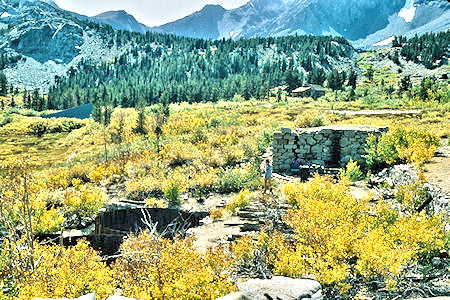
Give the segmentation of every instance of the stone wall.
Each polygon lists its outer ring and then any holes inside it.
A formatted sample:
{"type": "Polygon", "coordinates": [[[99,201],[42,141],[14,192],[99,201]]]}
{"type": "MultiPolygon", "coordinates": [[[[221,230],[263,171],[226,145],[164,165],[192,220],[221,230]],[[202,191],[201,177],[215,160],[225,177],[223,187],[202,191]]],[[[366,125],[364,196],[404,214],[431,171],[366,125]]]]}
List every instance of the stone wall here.
{"type": "Polygon", "coordinates": [[[361,162],[365,153],[366,144],[366,140],[370,134],[380,136],[389,129],[385,127],[355,126],[343,125],[341,126],[334,126],[305,129],[292,130],[288,128],[284,128],[279,132],[274,132],[273,147],[273,166],[275,172],[285,172],[290,170],[292,161],[297,158],[301,159],[305,164],[313,164],[331,168],[344,167],[351,158],[355,161],[361,162]]]}

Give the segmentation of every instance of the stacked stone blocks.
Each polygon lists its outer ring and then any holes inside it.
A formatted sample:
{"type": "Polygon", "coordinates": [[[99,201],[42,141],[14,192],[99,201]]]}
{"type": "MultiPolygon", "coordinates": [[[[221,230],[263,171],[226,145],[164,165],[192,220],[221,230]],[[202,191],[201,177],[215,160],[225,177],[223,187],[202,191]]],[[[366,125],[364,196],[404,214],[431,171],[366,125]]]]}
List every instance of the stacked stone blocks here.
{"type": "Polygon", "coordinates": [[[288,128],[284,128],[279,132],[274,132],[273,147],[273,166],[275,172],[285,172],[291,170],[291,164],[295,158],[299,158],[307,164],[311,164],[318,165],[329,168],[344,167],[350,159],[362,163],[367,145],[366,139],[372,134],[378,137],[387,132],[388,127],[350,126],[345,125],[343,126],[333,126],[308,129],[302,129],[292,130],[288,128]]]}

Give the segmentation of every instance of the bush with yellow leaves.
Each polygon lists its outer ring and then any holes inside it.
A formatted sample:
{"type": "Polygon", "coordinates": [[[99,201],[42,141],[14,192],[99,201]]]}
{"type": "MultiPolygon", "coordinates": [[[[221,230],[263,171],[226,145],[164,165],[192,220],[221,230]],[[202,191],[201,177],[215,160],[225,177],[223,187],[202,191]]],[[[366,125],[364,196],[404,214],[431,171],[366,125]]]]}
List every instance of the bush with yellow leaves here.
{"type": "Polygon", "coordinates": [[[363,174],[357,162],[350,159],[345,168],[340,170],[340,177],[348,177],[349,181],[355,182],[362,179],[363,175],[363,174]]]}
{"type": "Polygon", "coordinates": [[[173,136],[183,134],[194,132],[198,128],[204,128],[207,124],[207,120],[201,117],[194,116],[187,112],[181,112],[179,113],[171,114],[170,119],[164,124],[162,129],[165,134],[173,136]]]}
{"type": "Polygon", "coordinates": [[[324,126],[327,122],[325,115],[319,112],[304,111],[304,112],[298,115],[294,123],[297,129],[298,128],[304,128],[317,127],[324,126]]]}
{"type": "Polygon", "coordinates": [[[163,184],[163,192],[169,203],[169,205],[179,205],[181,201],[180,198],[181,193],[185,192],[186,191],[186,187],[178,180],[174,177],[171,178],[166,180],[163,184]]]}
{"type": "Polygon", "coordinates": [[[229,203],[225,207],[230,213],[235,214],[237,211],[246,207],[249,205],[253,197],[253,193],[252,193],[247,189],[245,189],[241,191],[240,190],[239,194],[235,195],[229,203]]]}
{"type": "Polygon", "coordinates": [[[167,160],[169,165],[173,167],[181,166],[190,162],[197,156],[198,152],[196,148],[192,144],[188,143],[179,142],[176,142],[165,145],[161,153],[162,157],[167,160]]]}
{"type": "Polygon", "coordinates": [[[211,208],[209,211],[210,216],[213,221],[216,221],[221,219],[225,216],[225,212],[224,209],[220,208],[211,208]]]}
{"type": "Polygon", "coordinates": [[[132,199],[139,200],[145,199],[151,197],[158,197],[163,195],[161,183],[160,183],[163,177],[155,176],[150,175],[150,176],[143,177],[133,178],[129,180],[125,183],[125,187],[128,197],[132,199]]]}
{"type": "Polygon", "coordinates": [[[417,258],[423,252],[436,250],[443,246],[443,234],[440,218],[423,215],[399,216],[397,212],[385,206],[382,202],[374,208],[369,205],[369,199],[356,200],[351,194],[346,181],[334,183],[327,177],[316,177],[306,183],[292,183],[285,186],[283,191],[294,207],[289,213],[286,219],[289,225],[293,227],[297,241],[294,251],[287,252],[284,258],[285,262],[293,262],[289,264],[276,262],[275,267],[276,272],[293,276],[297,276],[305,272],[314,273],[322,283],[343,282],[352,271],[352,261],[356,261],[357,270],[364,276],[381,275],[389,277],[398,274],[406,264],[417,258]]]}
{"type": "MultiPolygon", "coordinates": [[[[59,231],[63,222],[64,218],[58,207],[59,201],[58,197],[49,201],[50,196],[52,193],[46,189],[46,184],[36,179],[32,172],[31,166],[27,160],[18,160],[14,164],[8,165],[0,166],[0,197],[2,204],[0,207],[0,225],[3,229],[13,231],[9,233],[15,236],[15,232],[18,228],[23,228],[29,233],[28,238],[30,243],[34,233],[49,233],[59,231]]],[[[59,182],[60,178],[54,179],[59,182]]]]}
{"type": "Polygon", "coordinates": [[[172,240],[161,238],[146,231],[137,236],[133,236],[125,240],[120,249],[121,256],[114,265],[114,269],[117,273],[119,282],[125,296],[144,300],[149,299],[215,299],[235,290],[234,285],[227,280],[231,274],[231,262],[230,257],[224,249],[209,250],[204,253],[197,252],[193,246],[193,240],[176,238],[172,240]]]}
{"type": "Polygon", "coordinates": [[[420,206],[428,200],[429,196],[426,190],[424,185],[427,181],[422,172],[419,172],[417,180],[411,183],[406,183],[401,185],[396,188],[395,193],[395,200],[399,203],[401,208],[403,212],[410,213],[416,212],[420,206]]]}
{"type": "Polygon", "coordinates": [[[167,206],[165,201],[164,201],[160,199],[152,198],[148,198],[150,199],[145,199],[144,202],[148,207],[153,208],[165,208],[167,206]]]}
{"type": "Polygon", "coordinates": [[[195,172],[191,185],[191,187],[193,190],[195,195],[199,197],[204,197],[213,189],[216,182],[218,178],[217,171],[212,168],[208,168],[206,169],[195,172]]]}
{"type": "Polygon", "coordinates": [[[70,189],[65,192],[64,199],[64,203],[67,212],[75,212],[81,216],[89,216],[93,215],[97,213],[99,209],[103,207],[107,200],[107,195],[102,191],[92,186],[86,185],[84,186],[79,186],[76,188],[70,189]]]}
{"type": "Polygon", "coordinates": [[[16,274],[19,284],[19,294],[17,299],[29,300],[36,297],[47,298],[76,298],[89,293],[95,293],[99,299],[103,299],[112,294],[116,286],[113,271],[103,262],[101,257],[84,240],[72,247],[64,248],[53,245],[43,245],[35,244],[35,250],[36,264],[34,270],[15,270],[20,272],[16,274]]]}
{"type": "Polygon", "coordinates": [[[111,121],[108,127],[109,132],[113,143],[120,144],[123,142],[128,142],[132,140],[135,134],[133,129],[137,126],[138,115],[136,110],[131,108],[115,108],[113,112],[111,117],[111,121]]]}
{"type": "Polygon", "coordinates": [[[235,246],[251,254],[255,246],[270,258],[267,262],[275,274],[297,278],[309,274],[314,274],[322,284],[336,284],[344,291],[350,287],[344,283],[349,276],[361,275],[368,278],[382,276],[387,280],[392,279],[402,271],[405,266],[420,257],[441,249],[445,248],[444,241],[445,234],[440,217],[416,213],[411,215],[400,216],[398,212],[390,207],[382,200],[375,206],[369,204],[369,198],[357,200],[350,192],[348,181],[344,179],[336,183],[329,178],[317,176],[305,183],[295,182],[286,184],[282,191],[293,206],[284,220],[293,228],[295,241],[291,243],[269,236],[261,239],[264,243],[235,246]]]}
{"type": "Polygon", "coordinates": [[[424,163],[433,157],[437,147],[439,146],[439,139],[437,135],[423,128],[407,127],[394,127],[390,129],[388,133],[383,135],[378,139],[374,136],[370,136],[367,141],[368,145],[366,149],[366,160],[369,167],[375,166],[385,163],[391,165],[403,161],[413,163],[420,168],[424,163]]]}

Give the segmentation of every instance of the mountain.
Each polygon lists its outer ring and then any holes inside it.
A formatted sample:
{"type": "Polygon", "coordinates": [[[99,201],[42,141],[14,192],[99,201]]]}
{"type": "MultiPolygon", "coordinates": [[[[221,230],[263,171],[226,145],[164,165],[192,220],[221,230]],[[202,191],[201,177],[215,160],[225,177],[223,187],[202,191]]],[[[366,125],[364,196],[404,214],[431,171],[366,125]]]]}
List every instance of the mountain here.
{"type": "MultiPolygon", "coordinates": [[[[406,0],[407,5],[404,0],[341,0],[337,1],[321,0],[252,0],[238,8],[230,10],[225,9],[219,5],[207,5],[201,10],[178,20],[156,27],[148,27],[140,23],[132,16],[124,11],[109,11],[88,19],[99,23],[108,24],[115,28],[143,33],[149,31],[166,33],[189,37],[206,39],[263,37],[299,34],[326,35],[341,36],[351,41],[354,46],[361,48],[369,48],[379,45],[386,45],[396,36],[400,35],[411,37],[415,34],[444,31],[450,28],[450,2],[441,0],[406,0]]],[[[76,15],[82,20],[88,17],[76,15]]]]}
{"type": "Polygon", "coordinates": [[[406,19],[396,14],[389,16],[389,22],[386,27],[369,35],[363,39],[360,39],[352,43],[357,47],[373,46],[379,43],[383,45],[383,41],[387,41],[384,44],[388,44],[392,37],[402,35],[411,38],[416,34],[420,36],[428,32],[434,32],[436,33],[450,29],[450,2],[446,1],[415,0],[409,10],[410,16],[406,19]]]}
{"type": "Polygon", "coordinates": [[[406,20],[398,14],[405,9],[405,0],[341,0],[337,1],[321,0],[252,0],[238,8],[227,11],[206,7],[201,11],[174,22],[158,27],[161,31],[191,37],[198,37],[214,39],[225,38],[245,38],[263,36],[276,36],[298,34],[329,35],[343,36],[359,47],[371,46],[394,35],[403,35],[410,36],[427,32],[439,32],[450,28],[450,2],[440,0],[416,0],[409,4],[409,12],[412,12],[412,20],[406,20]]]}
{"type": "Polygon", "coordinates": [[[111,25],[114,29],[125,30],[144,33],[152,29],[145,25],[138,22],[134,17],[123,10],[117,11],[111,11],[105,12],[90,18],[89,19],[96,22],[111,25]]]}
{"type": "Polygon", "coordinates": [[[0,12],[2,12],[0,19],[0,48],[4,53],[21,58],[14,64],[7,66],[4,71],[10,83],[21,89],[40,88],[45,91],[54,81],[56,76],[64,76],[68,70],[76,67],[82,60],[88,59],[98,63],[118,56],[124,50],[110,42],[111,38],[99,32],[98,25],[75,18],[72,14],[58,8],[54,2],[50,0],[43,1],[37,0],[0,0],[0,12]]]}
{"type": "Polygon", "coordinates": [[[202,10],[177,21],[166,24],[159,27],[162,32],[197,38],[211,39],[215,39],[220,35],[217,24],[223,17],[227,10],[219,5],[206,5],[202,10]],[[195,26],[191,25],[195,24],[195,26]]]}

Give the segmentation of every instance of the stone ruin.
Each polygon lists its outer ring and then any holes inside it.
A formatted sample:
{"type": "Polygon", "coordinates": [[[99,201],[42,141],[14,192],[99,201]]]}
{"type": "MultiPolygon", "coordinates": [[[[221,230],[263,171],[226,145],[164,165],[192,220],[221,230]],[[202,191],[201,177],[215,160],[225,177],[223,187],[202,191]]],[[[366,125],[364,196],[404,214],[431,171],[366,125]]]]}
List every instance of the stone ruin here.
{"type": "Polygon", "coordinates": [[[316,165],[325,168],[334,168],[345,167],[350,159],[362,163],[367,145],[366,140],[371,135],[380,136],[388,131],[388,127],[355,126],[351,125],[342,125],[338,126],[331,126],[306,129],[300,129],[292,130],[288,128],[284,128],[279,132],[274,132],[273,147],[273,166],[274,172],[283,173],[290,171],[292,162],[297,158],[301,160],[306,165],[316,165]]]}

